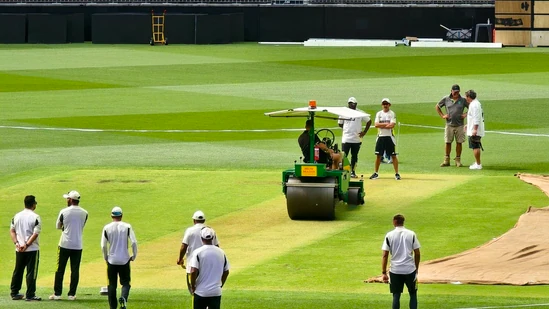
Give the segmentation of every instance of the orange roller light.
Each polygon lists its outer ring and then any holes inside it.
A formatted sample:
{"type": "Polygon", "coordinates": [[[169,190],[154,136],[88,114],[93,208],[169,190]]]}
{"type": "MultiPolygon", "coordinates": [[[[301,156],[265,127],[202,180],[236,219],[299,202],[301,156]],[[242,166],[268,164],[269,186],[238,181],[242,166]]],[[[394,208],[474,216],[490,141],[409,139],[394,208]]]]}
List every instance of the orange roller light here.
{"type": "Polygon", "coordinates": [[[316,100],[309,100],[309,107],[311,108],[315,108],[317,107],[316,100]]]}

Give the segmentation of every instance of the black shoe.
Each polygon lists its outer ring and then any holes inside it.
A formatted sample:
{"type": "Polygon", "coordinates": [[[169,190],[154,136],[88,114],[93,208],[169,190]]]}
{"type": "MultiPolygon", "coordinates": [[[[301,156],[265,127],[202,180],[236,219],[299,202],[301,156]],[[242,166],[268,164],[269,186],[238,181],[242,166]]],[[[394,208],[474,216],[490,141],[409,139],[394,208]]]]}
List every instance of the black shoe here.
{"type": "Polygon", "coordinates": [[[42,299],[40,297],[34,296],[30,298],[26,298],[26,301],[41,301],[42,299]]]}
{"type": "Polygon", "coordinates": [[[119,300],[120,305],[120,309],[124,309],[128,308],[126,306],[126,301],[124,297],[120,297],[119,300]]]}
{"type": "Polygon", "coordinates": [[[17,295],[12,295],[11,298],[13,300],[21,300],[25,297],[24,296],[23,294],[15,294],[17,295]]]}
{"type": "Polygon", "coordinates": [[[401,180],[401,177],[399,173],[396,173],[395,176],[395,180],[401,180]]]}
{"type": "Polygon", "coordinates": [[[379,177],[378,173],[375,173],[375,172],[368,178],[373,180],[374,179],[378,179],[379,177]]]}

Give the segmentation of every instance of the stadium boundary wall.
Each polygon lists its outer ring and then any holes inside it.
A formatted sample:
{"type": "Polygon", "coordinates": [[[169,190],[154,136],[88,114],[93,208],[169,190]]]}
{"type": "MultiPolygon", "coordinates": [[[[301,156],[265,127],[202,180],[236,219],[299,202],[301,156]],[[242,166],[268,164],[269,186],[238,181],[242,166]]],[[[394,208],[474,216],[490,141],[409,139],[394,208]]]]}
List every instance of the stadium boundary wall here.
{"type": "Polygon", "coordinates": [[[453,29],[475,29],[476,24],[495,19],[494,6],[477,7],[465,6],[383,6],[379,5],[361,6],[345,5],[187,5],[173,6],[141,5],[137,6],[125,5],[106,6],[48,5],[0,5],[0,43],[56,43],[90,41],[97,43],[148,43],[151,36],[151,10],[158,12],[166,11],[165,30],[169,43],[204,44],[236,42],[240,41],[289,42],[301,42],[311,38],[367,39],[401,39],[407,36],[430,38],[445,38],[446,32],[440,25],[453,29]]]}

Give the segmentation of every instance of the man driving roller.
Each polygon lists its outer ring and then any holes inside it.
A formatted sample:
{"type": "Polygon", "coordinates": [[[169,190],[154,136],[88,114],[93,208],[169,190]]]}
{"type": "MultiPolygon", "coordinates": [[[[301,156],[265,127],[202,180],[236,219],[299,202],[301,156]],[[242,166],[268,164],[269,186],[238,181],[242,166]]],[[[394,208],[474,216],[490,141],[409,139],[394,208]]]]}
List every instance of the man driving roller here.
{"type": "MultiPolygon", "coordinates": [[[[327,163],[329,156],[332,160],[332,169],[338,169],[340,163],[342,159],[341,154],[336,152],[332,149],[328,148],[326,144],[322,142],[315,133],[315,144],[319,149],[319,158],[316,163],[327,163]]],[[[298,143],[301,149],[303,156],[303,162],[307,163],[311,163],[313,162],[310,157],[310,146],[309,131],[312,127],[312,120],[308,119],[305,124],[305,131],[300,135],[298,139],[298,143]]]]}

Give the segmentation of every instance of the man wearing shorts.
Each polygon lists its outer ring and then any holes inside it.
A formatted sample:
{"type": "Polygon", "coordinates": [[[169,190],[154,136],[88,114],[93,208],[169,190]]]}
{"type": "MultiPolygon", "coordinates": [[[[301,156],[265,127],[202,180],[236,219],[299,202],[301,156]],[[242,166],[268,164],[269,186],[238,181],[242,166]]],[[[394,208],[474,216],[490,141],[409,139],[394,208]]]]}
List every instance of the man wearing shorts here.
{"type": "Polygon", "coordinates": [[[382,245],[382,276],[385,283],[390,282],[390,291],[393,296],[392,308],[396,309],[400,308],[400,298],[405,284],[410,295],[409,309],[417,309],[417,274],[420,261],[420,244],[415,233],[411,230],[405,228],[404,223],[405,219],[403,215],[398,214],[393,217],[393,222],[394,230],[386,234],[385,238],[382,245]],[[387,273],[388,259],[390,253],[391,259],[389,275],[387,273]]]}
{"type": "Polygon", "coordinates": [[[456,140],[456,152],[455,163],[457,167],[463,166],[461,162],[462,145],[465,141],[464,124],[464,119],[467,114],[463,112],[468,105],[467,101],[462,97],[460,95],[460,86],[456,84],[452,86],[450,95],[443,97],[435,108],[440,117],[446,120],[445,133],[445,157],[440,166],[445,167],[450,165],[450,158],[452,142],[456,140]],[[446,106],[446,115],[441,109],[446,106]]]}
{"type": "Polygon", "coordinates": [[[382,110],[376,113],[375,120],[375,126],[378,130],[378,132],[375,149],[376,160],[375,163],[375,171],[370,177],[371,180],[379,178],[379,174],[378,173],[382,157],[385,153],[390,155],[392,159],[392,163],[395,171],[395,179],[400,181],[401,177],[398,170],[398,159],[395,150],[396,141],[393,132],[396,122],[396,116],[394,112],[390,110],[391,102],[387,97],[382,100],[382,110]]]}
{"type": "Polygon", "coordinates": [[[469,148],[473,149],[473,153],[475,158],[475,163],[468,167],[472,170],[481,170],[482,166],[480,157],[482,148],[481,139],[485,135],[484,121],[484,117],[482,107],[480,103],[477,99],[477,95],[474,90],[470,90],[466,92],[466,99],[469,104],[469,107],[467,115],[467,134],[469,138],[469,148]]]}

